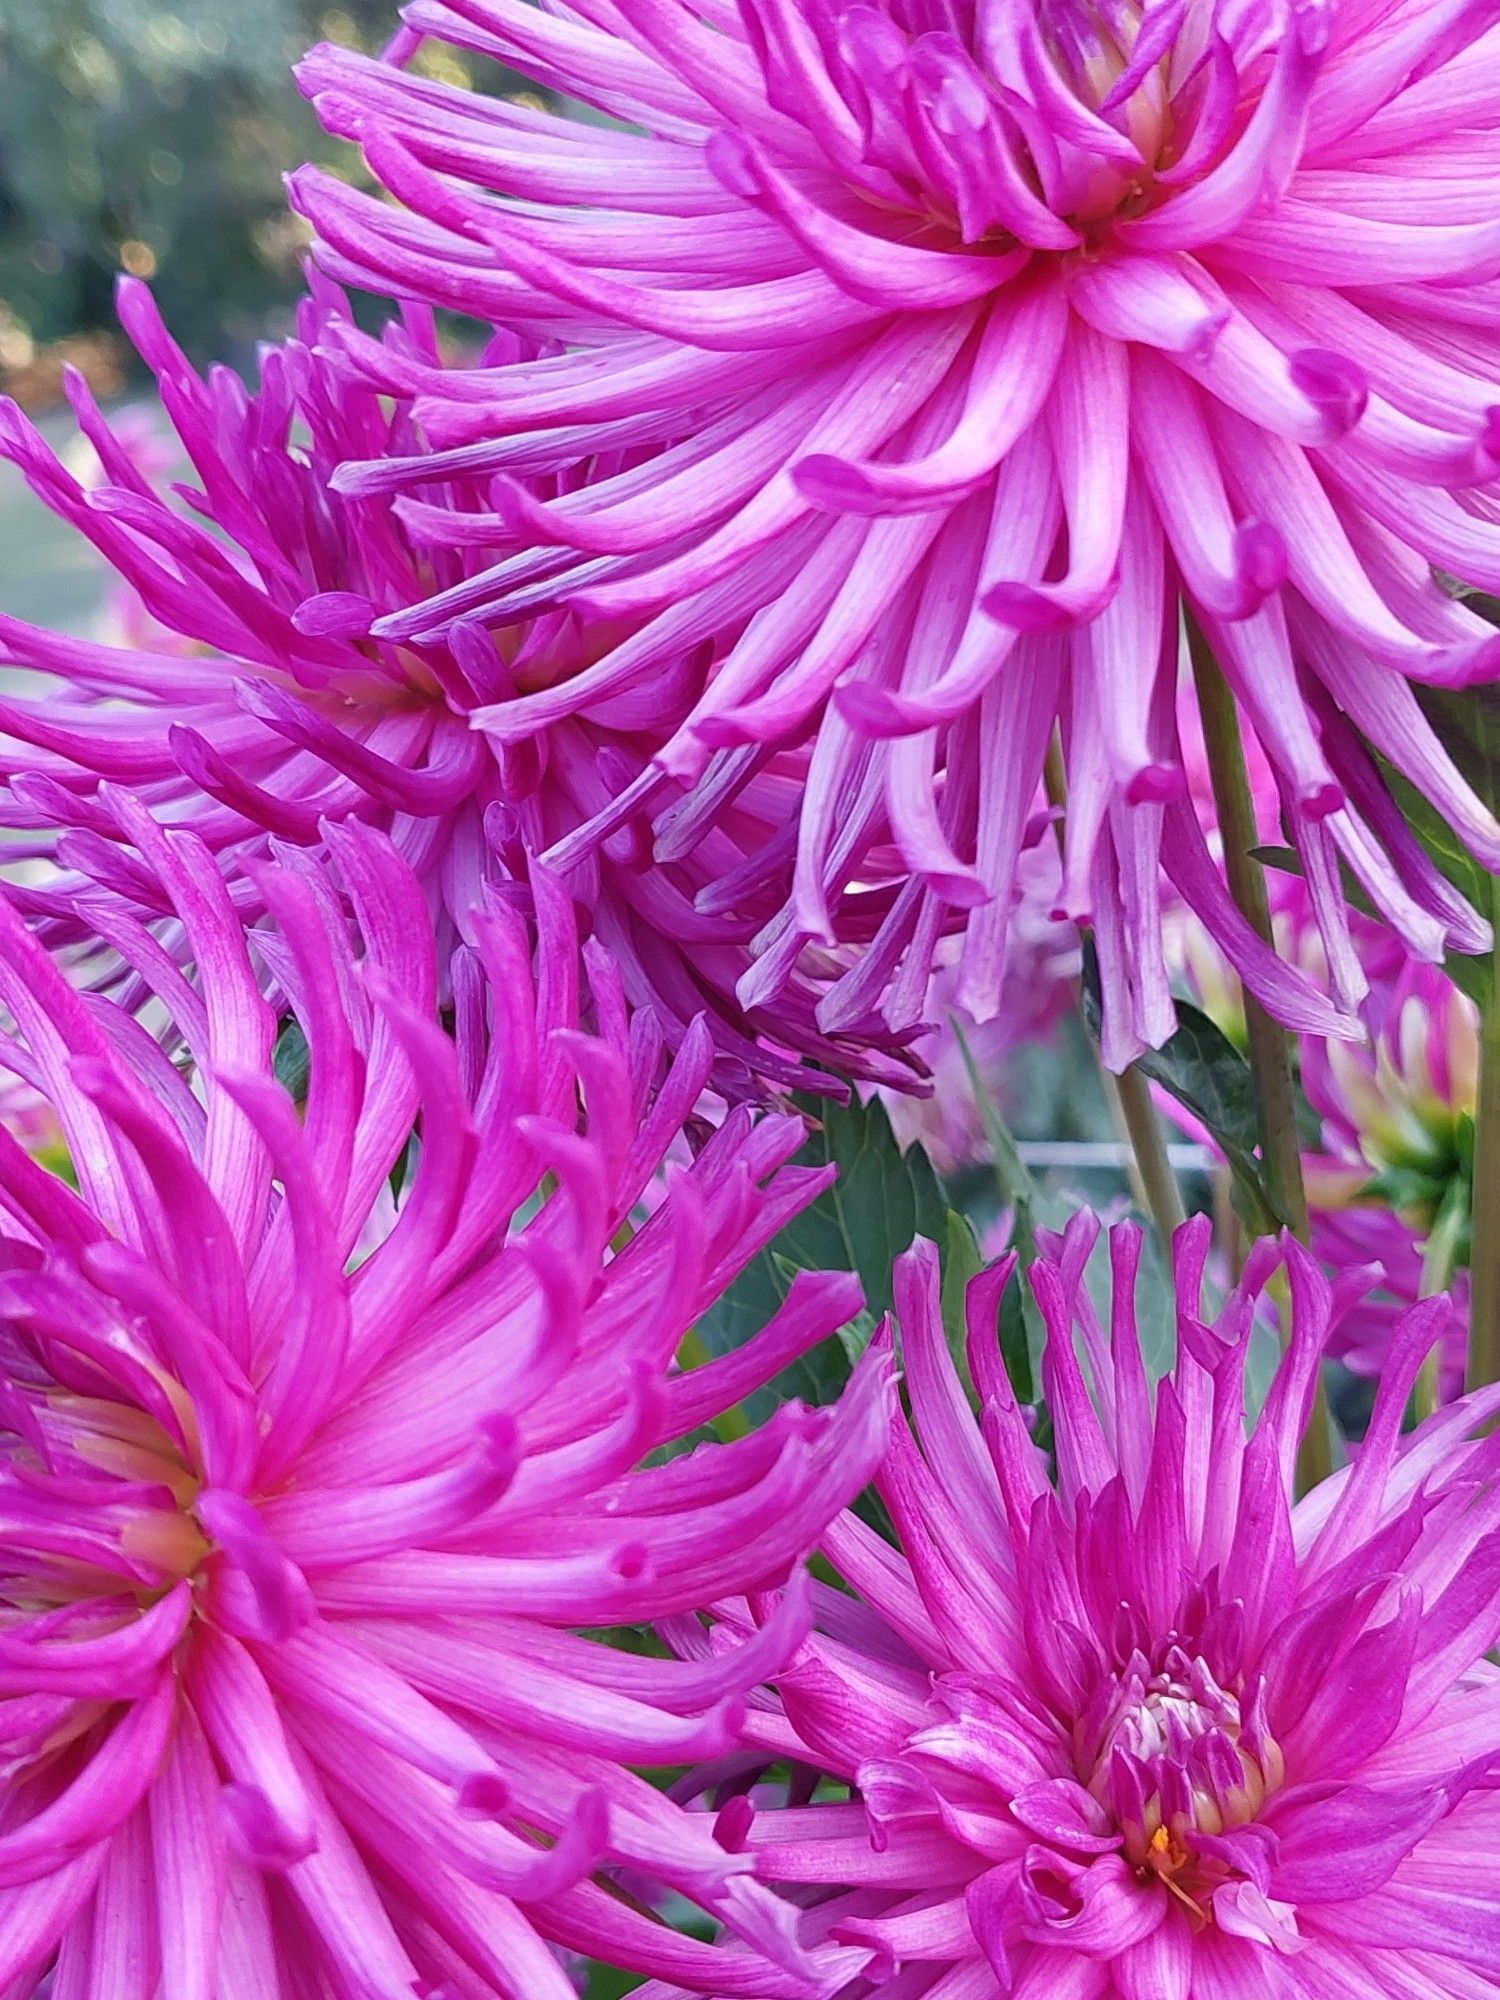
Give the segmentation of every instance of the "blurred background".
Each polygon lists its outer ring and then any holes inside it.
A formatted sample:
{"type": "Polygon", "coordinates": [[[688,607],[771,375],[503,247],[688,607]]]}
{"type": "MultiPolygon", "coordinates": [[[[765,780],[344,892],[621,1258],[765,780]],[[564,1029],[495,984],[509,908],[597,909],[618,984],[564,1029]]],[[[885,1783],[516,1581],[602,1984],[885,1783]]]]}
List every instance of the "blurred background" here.
{"type": "Polygon", "coordinates": [[[112,288],[121,268],[151,281],[174,333],[196,358],[245,362],[256,339],[284,323],[298,284],[302,235],[282,200],[282,174],[314,156],[342,165],[291,81],[290,67],[310,44],[324,38],[373,49],[390,33],[395,11],[389,0],[346,0],[334,7],[293,0],[0,0],[0,376],[7,391],[35,409],[57,399],[61,364],[72,359],[103,389],[125,386],[126,361],[114,336],[112,288]]]}
{"type": "MultiPolygon", "coordinates": [[[[120,270],[149,280],[175,337],[199,364],[221,360],[250,373],[257,341],[289,330],[305,234],[284,203],[282,175],[302,161],[317,158],[342,173],[358,172],[357,156],[326,138],[292,80],[291,65],[319,39],[378,51],[395,26],[395,0],[154,0],[0,0],[0,394],[13,396],[59,449],[74,432],[62,391],[66,367],[77,367],[103,402],[117,408],[144,396],[145,380],[114,322],[113,289],[120,270]]],[[[29,498],[10,466],[0,463],[0,604],[9,614],[77,632],[96,618],[104,584],[91,553],[29,498]]],[[[505,73],[434,46],[415,65],[454,82],[489,91],[508,86],[505,73]]]]}

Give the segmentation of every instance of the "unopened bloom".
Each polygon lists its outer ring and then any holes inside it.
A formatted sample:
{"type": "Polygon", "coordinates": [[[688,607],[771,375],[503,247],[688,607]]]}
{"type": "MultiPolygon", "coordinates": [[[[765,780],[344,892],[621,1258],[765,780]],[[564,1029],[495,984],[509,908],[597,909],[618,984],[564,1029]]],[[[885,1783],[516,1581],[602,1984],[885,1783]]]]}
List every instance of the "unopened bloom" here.
{"type": "Polygon", "coordinates": [[[1369,1433],[1352,1467],[1295,1501],[1294,1466],[1329,1328],[1346,1301],[1295,1243],[1258,1245],[1244,1282],[1213,1317],[1200,1297],[1209,1231],[1191,1222],[1175,1240],[1178,1358],[1167,1379],[1149,1382],[1134,1316],[1139,1232],[1112,1233],[1113,1303],[1105,1333],[1083,1280],[1099,1225],[1081,1215],[1030,1273],[1047,1332],[1043,1382],[1055,1432],[1055,1477],[1008,1385],[994,1333],[1003,1266],[971,1288],[968,1356],[983,1415],[972,1416],[944,1332],[935,1252],[918,1245],[898,1267],[897,1298],[913,1424],[895,1417],[880,1485],[901,1551],[846,1514],[823,1544],[855,1595],[825,1594],[819,1628],[745,1725],[747,1753],[823,1774],[821,1795],[781,1807],[757,1793],[735,1807],[735,1829],[766,1875],[810,1908],[809,1929],[870,1954],[848,1993],[981,2000],[1391,2000],[1464,2000],[1493,1992],[1500,1892],[1481,1862],[1500,1834],[1500,1677],[1484,1656],[1500,1635],[1500,1441],[1482,1435],[1500,1404],[1494,1389],[1402,1436],[1408,1394],[1450,1308],[1435,1298],[1407,1314],[1394,1340],[1369,1433]],[[1294,1330],[1265,1404],[1246,1433],[1246,1366],[1257,1295],[1278,1266],[1289,1280],[1294,1330]]]}
{"type": "MultiPolygon", "coordinates": [[[[117,436],[77,380],[70,391],[92,458],[81,481],[15,407],[0,404],[0,446],[45,504],[93,544],[118,577],[119,644],[67,638],[0,616],[0,660],[52,678],[32,693],[8,687],[0,704],[0,819],[149,918],[162,917],[96,801],[101,780],[130,786],[163,824],[193,829],[215,852],[248,922],[259,905],[248,870],[275,837],[314,850],[325,826],[357,820],[384,828],[417,873],[437,923],[441,959],[471,934],[487,881],[507,879],[527,894],[533,858],[589,820],[642,769],[680,708],[681,661],[638,700],[614,703],[502,746],[470,723],[502,695],[572,677],[611,642],[618,627],[597,628],[570,611],[519,612],[499,631],[457,626],[439,643],[411,645],[370,636],[372,623],[472,574],[468,537],[430,525],[437,503],[483,506],[489,487],[484,471],[440,473],[409,501],[340,493],[332,476],[344,460],[408,455],[420,445],[409,415],[328,357],[349,324],[346,301],[323,282],[302,305],[298,338],[263,349],[254,392],[225,368],[201,377],[165,331],[147,288],[129,279],[120,286],[121,318],[153,376],[197,485],[164,486],[135,426],[117,436]]],[[[819,1086],[816,1070],[836,1069],[897,1083],[911,1070],[876,1017],[844,1039],[817,1028],[813,1003],[837,962],[800,960],[770,1017],[734,999],[758,922],[753,911],[697,908],[699,890],[759,859],[800,787],[797,759],[727,793],[712,832],[678,863],[652,858],[626,827],[569,875],[569,888],[621,968],[631,1006],[651,1005],[673,1043],[705,1012],[718,1048],[717,1088],[743,1097],[758,1078],[774,1087],[819,1086]]],[[[372,345],[393,370],[439,366],[432,317],[416,308],[372,345]]],[[[587,446],[605,473],[630,462],[606,429],[587,446]]],[[[521,436],[506,461],[523,474],[536,448],[521,436]]],[[[530,353],[533,345],[497,334],[491,353],[530,353]]],[[[88,929],[56,919],[51,934],[88,943],[88,929]]],[[[556,567],[553,550],[534,551],[538,577],[556,567]]]]}
{"type": "MultiPolygon", "coordinates": [[[[819,1007],[825,1026],[863,1017],[879,997],[893,1023],[913,1020],[923,990],[909,972],[945,928],[964,932],[960,999],[979,1016],[997,1006],[1016,860],[1048,744],[1060,724],[1071,794],[1063,905],[1095,926],[1112,1063],[1166,1037],[1174,1017],[1160,939],[1159,868],[1211,926],[1248,982],[1290,1027],[1333,1033],[1332,1012],[1269,955],[1232,908],[1188,808],[1172,719],[1183,601],[1198,619],[1273,767],[1333,952],[1342,939],[1344,864],[1419,956],[1485,948],[1490,927],[1448,886],[1407,830],[1366,747],[1371,743],[1431,799],[1481,861],[1500,866],[1500,826],[1452,766],[1411,688],[1494,678],[1500,639],[1432,574],[1500,587],[1500,358],[1491,290],[1500,248],[1490,189],[1500,74],[1488,9],[1462,1],[976,0],[940,7],[889,0],[412,1],[397,56],[428,36],[508,65],[565,100],[557,111],[494,102],[329,46],[308,58],[302,80],[330,129],[355,139],[400,208],[309,170],[294,185],[329,269],[355,282],[538,330],[567,349],[446,383],[429,370],[405,383],[441,467],[526,427],[565,480],[585,425],[606,424],[661,459],[546,502],[507,480],[480,516],[452,505],[451,534],[490,538],[490,572],[377,626],[391,637],[434,636],[459,615],[501,625],[536,589],[530,549],[552,544],[551,598],[632,628],[579,674],[494,701],[482,726],[517,745],[588,703],[639,698],[702,635],[689,712],[597,826],[655,820],[680,783],[699,787],[701,828],[776,744],[811,742],[806,786],[759,866],[716,894],[780,899],[742,993],[769,996],[807,942],[853,938],[862,954],[819,1007]],[[887,881],[893,851],[907,878],[870,934],[844,928],[839,903],[850,882],[887,881]]],[[[432,458],[350,468],[351,491],[427,483],[432,458]]]]}
{"type": "Polygon", "coordinates": [[[750,1866],[627,1767],[713,1755],[731,1741],[743,1694],[796,1640],[805,1587],[755,1642],[704,1667],[617,1652],[567,1628],[684,1614],[725,1592],[782,1584],[827,1515],[858,1491],[878,1444],[886,1392],[876,1357],[836,1416],[791,1405],[746,1439],[636,1471],[645,1455],[696,1428],[853,1312],[859,1287],[843,1275],[809,1276],[756,1343],[690,1374],[671,1372],[678,1342],[729,1277],[823,1181],[785,1166],[801,1121],[732,1113],[633,1236],[636,1199],[706,1082],[711,1048],[698,1027],[653,1093],[661,1036],[644,1013],[631,1032],[609,962],[590,954],[597,1035],[579,1033],[580,986],[564,900],[548,889],[537,980],[518,917],[496,904],[453,962],[453,1039],[438,1025],[435,951],[420,889],[383,836],[355,824],[330,836],[342,883],[292,848],[256,878],[267,912],[252,945],[293,1005],[311,1053],[302,1114],[270,1068],[277,1025],[212,857],[195,837],[161,835],[138,805],[105,797],[186,933],[197,988],[138,930],[134,966],[171,1012],[194,1064],[192,1081],[126,1010],[75,993],[8,901],[0,901],[0,1001],[10,1020],[4,1052],[55,1105],[79,1179],[76,1194],[0,1131],[0,1705],[6,1780],[0,1824],[0,1989],[28,1993],[50,1967],[61,1994],[400,2000],[431,1994],[572,2000],[555,1944],[705,1986],[715,1955],[589,1879],[605,1862],[636,1869],[698,1901],[754,1945],[731,1991],[796,1996],[824,1976],[750,1866]],[[404,1160],[394,1217],[365,1230],[404,1160]]]}

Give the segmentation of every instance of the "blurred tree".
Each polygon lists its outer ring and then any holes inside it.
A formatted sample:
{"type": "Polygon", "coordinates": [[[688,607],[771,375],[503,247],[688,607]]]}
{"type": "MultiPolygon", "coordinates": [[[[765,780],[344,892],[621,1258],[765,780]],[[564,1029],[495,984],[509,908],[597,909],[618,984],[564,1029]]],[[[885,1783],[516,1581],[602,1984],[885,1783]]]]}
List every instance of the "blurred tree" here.
{"type": "Polygon", "coordinates": [[[197,357],[243,358],[249,344],[278,322],[298,288],[302,233],[285,206],[280,176],[294,164],[314,156],[355,172],[355,156],[325,139],[296,89],[289,68],[307,46],[325,37],[376,50],[396,25],[394,0],[106,0],[0,0],[0,317],[37,341],[113,325],[112,285],[121,266],[151,280],[173,331],[197,357]]]}

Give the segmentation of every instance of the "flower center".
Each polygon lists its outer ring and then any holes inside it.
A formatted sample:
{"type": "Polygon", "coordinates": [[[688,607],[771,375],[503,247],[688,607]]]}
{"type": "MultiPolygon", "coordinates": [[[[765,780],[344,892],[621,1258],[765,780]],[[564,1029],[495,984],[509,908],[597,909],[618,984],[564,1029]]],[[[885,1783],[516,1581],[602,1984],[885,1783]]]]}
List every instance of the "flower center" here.
{"type": "Polygon", "coordinates": [[[1268,1795],[1283,1782],[1282,1754],[1265,1724],[1263,1684],[1257,1679],[1236,1691],[1221,1685],[1203,1657],[1169,1642],[1156,1665],[1136,1651],[1117,1676],[1105,1683],[1075,1737],[1080,1778],[1120,1829],[1125,1856],[1143,1878],[1155,1877],[1201,1915],[1204,1893],[1225,1870],[1224,1856],[1216,1851],[1223,1835],[1256,1819],[1268,1795]]]}
{"type": "Polygon", "coordinates": [[[998,10],[968,41],[928,20],[935,10],[888,0],[888,11],[861,6],[843,10],[839,41],[841,95],[865,132],[861,180],[880,205],[913,199],[940,228],[953,228],[966,245],[1065,253],[1095,246],[1116,220],[1144,212],[1162,198],[1155,175],[1181,158],[1194,133],[1209,165],[1229,133],[1203,126],[1203,74],[1185,46],[1193,15],[1172,34],[1144,23],[1136,0],[1055,0],[1037,9],[998,10]]]}
{"type": "MultiPolygon", "coordinates": [[[[170,1435],[165,1423],[141,1409],[54,1387],[35,1398],[26,1432],[0,1440],[0,1488],[19,1509],[0,1575],[0,1599],[26,1616],[105,1601],[114,1617],[132,1597],[143,1608],[198,1570],[211,1545],[194,1513],[200,1481],[188,1465],[182,1438],[170,1435]]],[[[151,1367],[168,1405],[195,1441],[191,1408],[177,1382],[151,1367]]]]}

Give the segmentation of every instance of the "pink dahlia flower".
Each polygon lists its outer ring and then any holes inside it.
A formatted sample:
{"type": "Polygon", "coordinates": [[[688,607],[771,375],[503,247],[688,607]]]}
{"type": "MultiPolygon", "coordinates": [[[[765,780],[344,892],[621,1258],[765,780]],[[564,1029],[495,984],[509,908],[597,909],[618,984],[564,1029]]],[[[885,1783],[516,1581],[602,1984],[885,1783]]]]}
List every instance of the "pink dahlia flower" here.
{"type": "MultiPolygon", "coordinates": [[[[120,645],[69,639],[0,616],[0,660],[49,678],[35,693],[0,690],[0,819],[151,916],[161,914],[94,798],[101,779],[130,786],[163,824],[191,828],[215,851],[248,922],[260,904],[247,870],[274,838],[316,848],[325,824],[357,820],[384,828],[417,873],[437,922],[441,960],[472,931],[488,879],[528,882],[531,859],[595,816],[616,786],[635,779],[680,711],[687,654],[636,700],[607,704],[505,745],[474,726],[482,709],[511,692],[571,677],[620,633],[563,610],[518,613],[499,630],[459,625],[434,644],[372,638],[371,624],[469,576],[476,558],[442,508],[486,505],[488,475],[436,473],[411,501],[339,492],[332,475],[342,461],[388,456],[402,462],[422,444],[408,416],[327,356],[352,329],[343,297],[321,280],[301,310],[299,338],[263,351],[255,393],[224,368],[201,378],[165,331],[146,287],[124,280],[119,305],[198,482],[161,490],[134,429],[116,437],[76,379],[70,393],[94,461],[83,484],[15,407],[0,403],[0,447],[45,504],[92,542],[119,578],[130,612],[120,645]]],[[[654,860],[627,828],[571,873],[569,887],[621,968],[630,1005],[651,1005],[673,1044],[706,1011],[718,1053],[716,1085],[732,1096],[748,1094],[754,1076],[776,1087],[820,1087],[817,1067],[898,1083],[913,1070],[878,1020],[850,1038],[822,1033],[813,1008],[839,961],[804,953],[770,1016],[735,999],[758,924],[754,909],[699,908],[697,897],[718,876],[756,865],[801,787],[803,760],[791,755],[734,790],[703,843],[684,845],[682,861],[654,860]]],[[[440,367],[431,315],[414,309],[372,346],[392,370],[440,367]]],[[[603,477],[631,464],[629,437],[603,427],[585,449],[603,477]]],[[[521,437],[505,462],[524,475],[537,445],[521,437]]],[[[557,566],[554,550],[532,552],[538,577],[557,566]]],[[[491,355],[533,351],[499,334],[491,355]]]]}
{"type": "Polygon", "coordinates": [[[1303,1157],[1315,1249],[1325,1263],[1345,1268],[1361,1262],[1378,1262],[1384,1274],[1379,1293],[1350,1314],[1331,1352],[1360,1374],[1377,1375],[1383,1367],[1401,1304],[1452,1282],[1463,1309],[1444,1344],[1438,1385],[1443,1396],[1456,1396],[1463,1387],[1469,1325],[1467,1265],[1471,1246],[1473,1144],[1480,1054],[1477,1008],[1440,970],[1409,964],[1393,982],[1376,987],[1365,1009],[1371,1037],[1363,1047],[1306,1038],[1300,1044],[1302,1085],[1321,1122],[1319,1149],[1303,1157]]]}
{"type": "Polygon", "coordinates": [[[697,1664],[633,1656],[566,1629],[683,1614],[723,1594],[784,1583],[825,1519],[859,1489],[880,1446],[887,1393],[878,1354],[859,1372],[838,1415],[790,1405],[745,1440],[635,1470],[652,1451],[691,1432],[856,1310],[858,1285],[841,1274],[805,1278],[756,1342],[694,1373],[671,1372],[684,1330],[824,1177],[784,1167],[801,1121],[733,1113],[632,1236],[636,1198],[706,1082],[710,1042],[696,1027],[653,1094],[660,1039],[643,1013],[631,1033],[608,961],[590,958],[598,1036],[578,1033],[579,984],[561,896],[547,888],[539,980],[515,915],[490,907],[453,964],[453,1040],[437,1025],[435,953],[419,887],[382,836],[356,824],[329,834],[348,902],[297,849],[253,877],[270,915],[252,945],[293,999],[311,1049],[304,1116],[270,1072],[275,1023],[212,857],[195,837],[162,835],[128,802],[120,814],[185,931],[201,984],[192,991],[143,931],[114,933],[174,1016],[196,1063],[192,1082],[124,1010],[75,994],[8,901],[0,901],[0,1001],[12,1020],[3,1056],[54,1103],[79,1176],[76,1194],[0,1131],[0,1729],[0,1992],[18,1996],[54,1968],[53,2000],[165,1994],[176,2000],[572,1999],[554,1944],[721,1992],[797,1996],[838,1979],[838,1948],[799,1946],[787,1907],[752,1881],[753,1863],[626,1767],[714,1756],[732,1742],[744,1693],[796,1643],[805,1585],[747,1646],[697,1664]],[[754,1947],[723,1976],[713,1952],[590,1879],[602,1863],[635,1869],[704,1905],[754,1947]],[[416,1123],[418,1155],[375,1247],[357,1248],[416,1123]]]}
{"type": "MultiPolygon", "coordinates": [[[[757,867],[714,890],[715,907],[780,897],[742,994],[771,995],[808,942],[840,938],[840,898],[895,853],[907,878],[855,966],[820,1003],[824,1026],[865,1017],[875,996],[904,1023],[924,989],[897,971],[948,926],[964,929],[961,998],[979,1016],[997,1007],[1017,856],[1048,743],[1060,723],[1072,792],[1063,909],[1095,924],[1115,1061],[1167,1035],[1173,1019],[1157,912],[1159,866],[1215,931],[1249,983],[1291,1027],[1329,1031],[1329,1009],[1261,949],[1231,907],[1189,810],[1172,714],[1183,600],[1201,621],[1274,770],[1333,947],[1342,933],[1341,861],[1421,956],[1484,947],[1488,931],[1410,837],[1365,746],[1371,743],[1430,798],[1481,860],[1500,867],[1500,826],[1457,773],[1418,709],[1411,683],[1463,684],[1500,672],[1500,637],[1435,582],[1432,568],[1500,588],[1500,355],[1492,290],[1500,260],[1490,164],[1500,126],[1500,44],[1476,0],[952,0],[410,0],[398,57],[429,36],[505,64],[607,120],[484,99],[329,46],[308,57],[302,79],[330,129],[356,140],[401,208],[309,170],[293,186],[329,269],[352,281],[556,335],[569,350],[447,382],[430,370],[406,380],[427,437],[472,464],[523,428],[559,469],[578,453],[577,425],[608,424],[662,458],[547,502],[507,479],[475,519],[455,503],[449,534],[491,542],[491,569],[377,625],[389,638],[434,638],[460,616],[502,625],[536,590],[533,549],[551,544],[550,599],[632,628],[578,674],[494,700],[483,726],[516,745],[593,703],[644,698],[693,632],[730,640],[697,656],[689,712],[595,829],[654,823],[684,782],[697,788],[701,829],[778,743],[811,742],[806,788],[757,867]]],[[[350,491],[421,485],[433,468],[425,456],[348,472],[350,491]]]]}
{"type": "MultiPolygon", "coordinates": [[[[969,1359],[983,1414],[973,1418],[944,1337],[935,1251],[920,1244],[901,1261],[896,1288],[914,1427],[895,1417],[880,1487],[900,1539],[899,1551],[847,1514],[823,1543],[855,1595],[824,1594],[816,1633],[746,1721],[749,1754],[824,1774],[819,1793],[781,1807],[754,1792],[733,1808],[734,1830],[766,1874],[809,1910],[808,1929],[869,1954],[846,2000],[1392,2000],[1476,2000],[1495,1993],[1500,1893],[1483,1863],[1500,1834],[1500,1675],[1484,1656],[1500,1636],[1500,1440],[1479,1436],[1500,1405],[1494,1389],[1402,1436],[1406,1398],[1450,1308],[1433,1299],[1406,1315],[1393,1345],[1370,1431],[1354,1466],[1295,1502],[1294,1464],[1328,1330],[1346,1301],[1297,1245],[1259,1245],[1244,1283],[1211,1320],[1200,1296],[1209,1232],[1190,1222],[1175,1241],[1179,1360],[1166,1381],[1149,1384],[1133,1314],[1139,1232],[1113,1232],[1110,1332],[1096,1319],[1082,1275],[1099,1224],[1082,1215],[1032,1269],[1048,1337],[1043,1382],[1056,1433],[1055,1480],[1008,1385],[994,1334],[1003,1266],[971,1288],[969,1359]],[[1289,1280],[1295,1331],[1264,1406],[1246,1433],[1245,1374],[1256,1296],[1279,1266],[1289,1280]]],[[[743,1613],[720,1628],[726,1643],[755,1630],[743,1613]]]]}
{"type": "MultiPolygon", "coordinates": [[[[1324,1269],[1337,1276],[1363,1271],[1372,1289],[1345,1314],[1329,1344],[1329,1356],[1366,1381],[1378,1381],[1387,1364],[1395,1332],[1405,1312],[1432,1289],[1433,1277],[1427,1235],[1400,1215],[1379,1204],[1311,1209],[1309,1243],[1324,1269]]],[[[1435,1388],[1438,1399],[1449,1402],[1463,1393],[1470,1331],[1470,1279],[1467,1267],[1453,1271],[1449,1291],[1456,1310],[1437,1351],[1435,1388]]]]}
{"type": "Polygon", "coordinates": [[[1478,1009],[1439,968],[1409,964],[1386,989],[1377,989],[1366,1008],[1370,1037],[1364,1045],[1308,1040],[1299,1045],[1301,1080],[1322,1124],[1322,1150],[1310,1164],[1311,1190],[1325,1207],[1379,1191],[1416,1226],[1431,1229],[1456,1177],[1467,1171],[1472,1156],[1472,1130],[1477,1108],[1480,1049],[1478,1009]]]}

